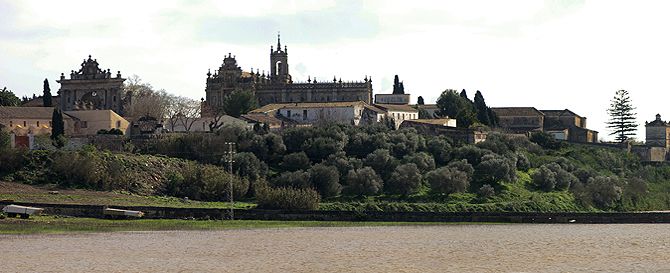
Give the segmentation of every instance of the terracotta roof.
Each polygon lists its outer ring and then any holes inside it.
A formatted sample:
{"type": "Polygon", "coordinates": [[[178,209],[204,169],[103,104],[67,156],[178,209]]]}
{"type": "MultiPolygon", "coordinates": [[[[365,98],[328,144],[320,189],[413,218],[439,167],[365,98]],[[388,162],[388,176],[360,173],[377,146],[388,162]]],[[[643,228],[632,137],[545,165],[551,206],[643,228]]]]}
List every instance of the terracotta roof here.
{"type": "Polygon", "coordinates": [[[573,116],[582,117],[568,109],[563,109],[565,110],[539,110],[546,116],[567,116],[565,115],[573,116]]]}
{"type": "Polygon", "coordinates": [[[496,115],[501,116],[543,116],[544,114],[540,111],[533,107],[494,107],[496,108],[491,108],[495,113],[496,115]]]}
{"type": "Polygon", "coordinates": [[[389,110],[394,111],[413,112],[418,112],[418,110],[408,105],[385,104],[384,104],[374,104],[374,106],[375,106],[382,109],[382,110],[389,111],[389,110]]]}
{"type": "Polygon", "coordinates": [[[286,108],[323,108],[346,107],[350,107],[365,104],[365,102],[361,101],[351,101],[347,102],[308,102],[290,103],[286,103],[268,104],[257,109],[251,111],[250,113],[266,113],[286,108]]]}
{"type": "Polygon", "coordinates": [[[273,116],[263,113],[249,113],[251,114],[247,114],[241,115],[241,117],[240,118],[249,122],[262,123],[266,123],[270,125],[281,125],[283,121],[273,116]]]}
{"type": "MultiPolygon", "coordinates": [[[[41,96],[29,100],[21,105],[21,106],[26,107],[43,107],[43,97],[41,96]]],[[[52,103],[55,107],[56,106],[59,104],[59,96],[52,96],[52,103]]]]}
{"type": "MultiPolygon", "coordinates": [[[[0,106],[0,118],[13,118],[36,119],[46,119],[51,120],[52,118],[54,107],[16,107],[0,106]]],[[[63,115],[64,119],[69,119],[68,115],[63,115]]]]}
{"type": "Polygon", "coordinates": [[[439,119],[414,119],[409,121],[420,123],[431,124],[436,125],[447,126],[448,122],[453,119],[446,118],[447,119],[443,118],[439,119]]]}

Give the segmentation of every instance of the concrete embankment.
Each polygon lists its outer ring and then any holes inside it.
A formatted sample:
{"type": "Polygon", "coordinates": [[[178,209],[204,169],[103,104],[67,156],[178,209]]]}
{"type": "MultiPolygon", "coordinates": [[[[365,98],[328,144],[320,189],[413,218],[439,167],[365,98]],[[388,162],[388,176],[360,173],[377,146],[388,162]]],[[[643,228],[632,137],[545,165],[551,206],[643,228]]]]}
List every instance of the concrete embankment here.
{"type": "MultiPolygon", "coordinates": [[[[236,209],[233,217],[240,220],[253,220],[340,221],[383,221],[406,222],[491,222],[514,223],[670,223],[670,212],[605,212],[601,213],[559,212],[545,213],[523,212],[377,212],[367,211],[363,212],[355,211],[292,211],[253,209],[246,210],[236,209]]],[[[146,219],[230,219],[230,209],[204,208],[183,208],[132,206],[125,207],[115,206],[114,208],[143,211],[146,219]]],[[[103,218],[103,211],[106,206],[98,205],[78,205],[33,203],[0,201],[0,208],[12,204],[45,208],[44,214],[84,217],[103,218]]]]}

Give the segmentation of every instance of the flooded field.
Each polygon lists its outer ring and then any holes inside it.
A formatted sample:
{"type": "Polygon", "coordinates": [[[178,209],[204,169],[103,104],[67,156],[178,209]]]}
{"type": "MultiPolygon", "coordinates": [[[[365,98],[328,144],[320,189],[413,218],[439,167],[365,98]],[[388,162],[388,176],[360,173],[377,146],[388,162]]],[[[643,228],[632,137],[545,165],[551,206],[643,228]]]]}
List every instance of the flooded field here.
{"type": "Polygon", "coordinates": [[[87,234],[0,236],[0,252],[2,256],[1,272],[666,272],[670,271],[670,225],[509,225],[469,225],[382,227],[259,229],[244,230],[206,231],[129,232],[87,234]]]}

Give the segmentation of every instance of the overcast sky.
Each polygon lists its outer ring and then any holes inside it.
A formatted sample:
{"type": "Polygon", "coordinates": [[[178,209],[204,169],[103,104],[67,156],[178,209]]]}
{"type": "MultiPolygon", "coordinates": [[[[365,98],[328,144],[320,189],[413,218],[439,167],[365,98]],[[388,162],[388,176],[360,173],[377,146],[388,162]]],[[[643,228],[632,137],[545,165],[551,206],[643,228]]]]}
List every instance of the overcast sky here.
{"type": "Polygon", "coordinates": [[[390,93],[394,74],[398,74],[414,102],[419,94],[432,104],[444,89],[466,89],[472,99],[476,90],[481,90],[489,106],[533,106],[539,109],[569,109],[588,118],[588,127],[600,132],[601,138],[610,139],[605,123],[607,119],[606,108],[617,89],[629,90],[638,113],[639,138],[644,139],[644,122],[652,120],[657,112],[670,120],[667,92],[670,88],[670,15],[670,1],[472,1],[292,1],[286,0],[268,1],[11,1],[0,0],[0,88],[5,85],[19,96],[42,93],[42,79],[49,78],[53,90],[57,90],[59,74],[79,69],[81,61],[90,54],[106,69],[120,70],[124,77],[135,74],[156,87],[180,95],[198,99],[204,96],[207,68],[217,69],[228,52],[237,56],[238,63],[246,72],[251,68],[268,71],[270,45],[276,44],[276,33],[281,30],[282,44],[288,46],[290,71],[295,81],[305,81],[308,76],[322,80],[361,80],[367,75],[372,76],[374,93],[390,93]]]}

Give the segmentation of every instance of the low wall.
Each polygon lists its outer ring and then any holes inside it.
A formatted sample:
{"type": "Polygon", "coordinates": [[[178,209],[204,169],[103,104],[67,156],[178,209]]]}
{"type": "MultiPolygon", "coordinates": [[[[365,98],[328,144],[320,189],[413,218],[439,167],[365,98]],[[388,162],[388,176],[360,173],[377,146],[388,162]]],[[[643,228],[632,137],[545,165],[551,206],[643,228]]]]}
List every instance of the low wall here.
{"type": "MultiPolygon", "coordinates": [[[[374,221],[397,222],[494,222],[517,223],[670,223],[670,212],[594,213],[575,213],[571,212],[543,213],[521,212],[454,212],[450,213],[438,212],[367,212],[345,211],[291,211],[252,209],[248,210],[236,209],[234,213],[235,219],[246,220],[327,221],[374,221]]],[[[146,219],[229,219],[229,210],[213,208],[182,208],[134,206],[130,207],[114,206],[116,208],[143,211],[146,219]]],[[[102,212],[105,206],[91,205],[72,205],[31,203],[0,201],[0,208],[10,204],[39,207],[45,209],[44,214],[83,217],[103,218],[102,212]]]]}

